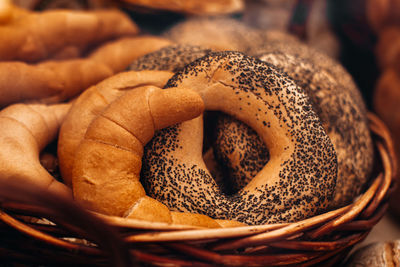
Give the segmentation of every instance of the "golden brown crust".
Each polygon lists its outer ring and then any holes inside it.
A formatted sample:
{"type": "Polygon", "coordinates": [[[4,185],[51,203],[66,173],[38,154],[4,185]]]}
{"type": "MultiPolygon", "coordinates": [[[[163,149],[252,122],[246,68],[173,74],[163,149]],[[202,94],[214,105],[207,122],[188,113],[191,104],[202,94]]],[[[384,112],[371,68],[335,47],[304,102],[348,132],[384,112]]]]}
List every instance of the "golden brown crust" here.
{"type": "MultiPolygon", "coordinates": [[[[154,199],[147,196],[143,196],[132,206],[125,212],[126,217],[131,218],[144,220],[148,221],[159,222],[169,223],[169,224],[173,223],[182,224],[172,217],[171,213],[166,206],[159,202],[154,199]]],[[[187,223],[182,223],[183,225],[187,223]]]]}
{"type": "Polygon", "coordinates": [[[21,18],[22,17],[31,13],[30,11],[23,8],[21,8],[13,4],[11,0],[2,0],[0,3],[0,26],[9,24],[16,20],[21,18]]]}
{"type": "Polygon", "coordinates": [[[183,13],[202,15],[206,15],[225,14],[237,12],[242,10],[244,6],[244,2],[241,0],[182,0],[123,0],[126,2],[137,6],[149,8],[162,10],[166,10],[183,13]]]}
{"type": "Polygon", "coordinates": [[[97,45],[105,41],[129,35],[134,35],[138,33],[138,28],[129,18],[120,11],[115,10],[81,11],[56,10],[37,13],[32,12],[9,24],[0,27],[0,60],[18,60],[28,62],[37,62],[51,57],[67,46],[76,46],[82,53],[92,46],[97,45]]]}
{"type": "Polygon", "coordinates": [[[90,59],[95,61],[100,62],[108,66],[112,69],[114,73],[120,72],[126,69],[132,61],[151,52],[156,51],[164,47],[172,44],[172,42],[164,38],[158,37],[156,36],[144,35],[142,36],[132,37],[128,37],[122,38],[117,41],[106,44],[101,47],[90,54],[90,59]]]}
{"type": "Polygon", "coordinates": [[[85,136],[77,149],[73,169],[73,190],[75,198],[92,210],[109,215],[124,216],[131,218],[160,222],[186,224],[207,227],[221,227],[218,223],[207,216],[196,214],[181,214],[171,213],[165,205],[147,196],[140,182],[141,159],[144,145],[151,139],[155,131],[163,127],[193,118],[202,113],[204,109],[204,105],[200,96],[196,93],[187,89],[178,89],[164,90],[150,86],[146,86],[127,92],[113,102],[100,114],[93,121],[89,126],[85,136]],[[142,146],[125,146],[126,142],[124,138],[129,134],[131,139],[137,139],[136,143],[142,146]],[[116,138],[112,140],[103,137],[108,135],[110,130],[116,138]],[[114,126],[104,128],[103,124],[107,121],[114,126]]]}
{"type": "Polygon", "coordinates": [[[209,228],[231,227],[234,226],[243,226],[243,224],[232,222],[232,224],[226,223],[223,221],[219,224],[218,220],[214,220],[207,216],[200,214],[189,213],[175,212],[171,212],[171,214],[172,220],[174,224],[187,225],[191,225],[209,228]]]}
{"type": "MultiPolygon", "coordinates": [[[[152,85],[162,87],[173,74],[165,71],[145,71],[139,72],[131,71],[121,73],[113,76],[90,88],[80,95],[73,105],[61,127],[58,142],[58,155],[60,162],[60,170],[65,183],[71,187],[72,168],[74,159],[75,149],[84,137],[87,128],[91,121],[107,107],[107,105],[127,91],[134,90],[138,87],[146,85],[152,85]]],[[[111,133],[109,137],[114,137],[111,133]]]]}
{"type": "Polygon", "coordinates": [[[124,70],[133,60],[150,52],[170,44],[170,42],[161,38],[150,36],[142,36],[138,37],[124,38],[104,44],[87,57],[80,59],[75,59],[51,61],[47,61],[37,64],[29,64],[17,61],[7,62],[0,62],[0,71],[2,74],[0,78],[0,106],[4,106],[12,103],[23,101],[37,101],[43,103],[55,103],[69,99],[77,95],[85,89],[116,73],[124,70]]]}
{"type": "Polygon", "coordinates": [[[14,8],[10,0],[4,0],[0,2],[0,25],[8,22],[12,18],[13,14],[13,10],[14,8]]]}
{"type": "Polygon", "coordinates": [[[0,70],[2,74],[0,78],[0,86],[1,90],[0,101],[0,106],[3,107],[9,104],[24,101],[36,101],[44,103],[56,103],[67,99],[77,94],[89,86],[113,74],[113,72],[106,65],[97,63],[91,60],[85,59],[75,59],[62,62],[58,61],[52,61],[46,62],[36,65],[31,65],[21,62],[0,62],[0,70]]]}
{"type": "Polygon", "coordinates": [[[15,177],[22,177],[28,181],[32,182],[48,190],[71,197],[71,192],[65,185],[55,180],[44,168],[40,163],[39,158],[39,154],[42,149],[55,138],[61,123],[70,106],[69,104],[60,104],[51,106],[43,105],[34,105],[16,104],[3,109],[0,113],[0,136],[2,147],[0,151],[0,172],[2,179],[12,179],[15,177]]]}

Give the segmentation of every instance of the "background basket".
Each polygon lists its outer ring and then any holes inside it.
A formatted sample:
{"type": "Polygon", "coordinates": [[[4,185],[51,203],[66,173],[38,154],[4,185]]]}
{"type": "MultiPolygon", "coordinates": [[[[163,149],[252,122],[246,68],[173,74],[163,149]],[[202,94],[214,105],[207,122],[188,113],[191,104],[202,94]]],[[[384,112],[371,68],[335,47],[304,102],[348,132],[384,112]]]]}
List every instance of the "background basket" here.
{"type": "Polygon", "coordinates": [[[126,266],[134,264],[168,266],[213,266],[217,265],[238,266],[308,266],[320,263],[324,266],[330,266],[342,260],[355,244],[363,240],[382,217],[387,209],[388,198],[395,186],[394,177],[396,166],[391,138],[384,124],[374,114],[369,114],[370,128],[373,135],[377,153],[374,173],[367,188],[352,204],[308,219],[293,223],[240,227],[220,229],[203,229],[191,227],[147,222],[93,214],[86,211],[71,201],[38,190],[33,186],[22,185],[18,183],[2,184],[0,192],[0,256],[4,262],[16,262],[41,265],[100,265],[126,266]]]}

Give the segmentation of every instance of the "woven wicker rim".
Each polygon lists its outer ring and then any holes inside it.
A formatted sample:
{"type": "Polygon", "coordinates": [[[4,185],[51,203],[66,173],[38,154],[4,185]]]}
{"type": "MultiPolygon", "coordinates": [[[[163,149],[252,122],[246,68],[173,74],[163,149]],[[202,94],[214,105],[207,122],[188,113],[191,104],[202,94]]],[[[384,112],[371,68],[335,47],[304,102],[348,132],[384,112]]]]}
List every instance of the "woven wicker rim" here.
{"type": "MultiPolygon", "coordinates": [[[[340,260],[354,245],[364,239],[375,224],[381,219],[388,207],[387,200],[395,186],[394,177],[397,166],[391,137],[385,125],[373,114],[369,112],[368,117],[380,160],[380,170],[366,191],[355,200],[352,204],[299,222],[218,229],[204,229],[180,225],[172,225],[94,214],[96,219],[116,230],[118,238],[122,238],[123,244],[129,247],[129,256],[137,261],[161,265],[198,266],[228,265],[233,266],[282,266],[293,265],[307,266],[323,262],[326,267],[340,260]]],[[[0,245],[0,255],[9,259],[15,259],[27,262],[38,262],[38,258],[33,256],[32,251],[40,252],[46,263],[107,265],[110,252],[92,242],[83,239],[88,236],[87,229],[55,218],[46,207],[42,206],[4,200],[0,202],[0,232],[7,232],[10,228],[15,230],[10,234],[1,236],[6,245],[0,245]],[[32,222],[31,218],[44,218],[58,223],[45,225],[42,220],[32,222]]]]}

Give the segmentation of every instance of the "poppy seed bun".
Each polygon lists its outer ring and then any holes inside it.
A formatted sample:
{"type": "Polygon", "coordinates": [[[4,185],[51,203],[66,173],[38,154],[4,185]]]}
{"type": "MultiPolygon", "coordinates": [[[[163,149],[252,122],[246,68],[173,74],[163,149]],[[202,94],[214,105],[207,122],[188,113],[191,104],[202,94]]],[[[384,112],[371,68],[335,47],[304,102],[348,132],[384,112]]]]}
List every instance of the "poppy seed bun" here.
{"type": "MultiPolygon", "coordinates": [[[[288,39],[290,35],[272,33],[270,37],[271,42],[258,49],[257,56],[262,60],[274,65],[294,79],[297,85],[301,87],[310,98],[314,110],[320,118],[323,125],[334,145],[338,158],[338,175],[336,192],[332,207],[341,206],[350,202],[361,192],[371,172],[373,160],[373,147],[366,116],[366,108],[360,93],[350,76],[341,65],[323,54],[295,40],[288,39]]],[[[253,130],[234,119],[226,118],[217,128],[217,138],[214,150],[217,159],[224,169],[230,169],[228,180],[234,184],[245,185],[250,181],[256,171],[262,169],[258,166],[268,160],[264,144],[256,149],[249,146],[241,150],[239,145],[245,140],[250,143],[258,143],[262,141],[253,130]],[[247,165],[256,168],[249,172],[247,165]],[[243,159],[238,163],[237,158],[243,159]]]]}
{"type": "Polygon", "coordinates": [[[167,71],[176,72],[180,70],[188,64],[197,59],[202,57],[211,52],[211,50],[198,46],[183,44],[176,44],[167,46],[151,53],[149,53],[133,61],[127,69],[136,71],[149,70],[162,70],[167,71]]]}
{"type": "Polygon", "coordinates": [[[253,128],[267,145],[270,155],[270,160],[251,182],[236,194],[231,196],[225,195],[221,192],[205,166],[202,156],[202,118],[197,118],[159,131],[146,147],[143,160],[142,179],[151,190],[147,193],[173,210],[204,214],[214,218],[235,220],[248,224],[258,224],[295,221],[314,215],[326,209],[332,199],[335,187],[337,166],[336,155],[332,144],[325,133],[306,96],[289,77],[264,62],[237,52],[221,52],[209,54],[190,64],[168,81],[166,88],[189,88],[196,91],[202,96],[206,110],[219,110],[237,118],[253,128]]]}

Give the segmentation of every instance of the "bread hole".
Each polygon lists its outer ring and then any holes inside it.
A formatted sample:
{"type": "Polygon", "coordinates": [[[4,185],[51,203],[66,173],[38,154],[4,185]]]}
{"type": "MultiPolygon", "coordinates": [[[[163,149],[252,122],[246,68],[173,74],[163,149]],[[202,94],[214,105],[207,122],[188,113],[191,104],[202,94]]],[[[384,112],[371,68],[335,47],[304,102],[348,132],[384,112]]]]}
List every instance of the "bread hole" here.
{"type": "Polygon", "coordinates": [[[269,161],[269,152],[266,146],[262,140],[252,128],[240,121],[222,112],[217,112],[214,111],[205,113],[204,120],[204,133],[203,156],[204,161],[208,169],[216,182],[224,193],[228,195],[233,195],[248,184],[256,175],[269,161]]]}

